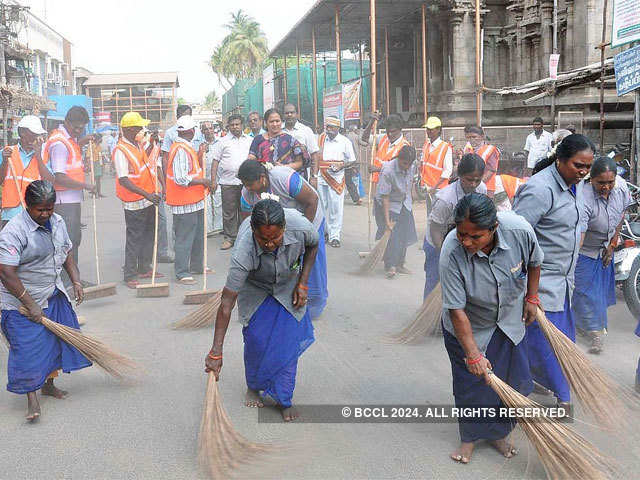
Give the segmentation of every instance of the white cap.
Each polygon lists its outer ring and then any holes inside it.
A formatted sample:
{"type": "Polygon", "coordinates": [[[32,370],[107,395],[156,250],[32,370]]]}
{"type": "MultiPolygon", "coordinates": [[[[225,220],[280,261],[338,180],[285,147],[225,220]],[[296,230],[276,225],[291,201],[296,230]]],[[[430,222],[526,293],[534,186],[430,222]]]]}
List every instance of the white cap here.
{"type": "Polygon", "coordinates": [[[18,128],[25,128],[29,130],[33,133],[37,135],[41,135],[47,133],[42,126],[40,119],[34,115],[27,115],[22,118],[18,124],[18,128]]]}
{"type": "Polygon", "coordinates": [[[196,127],[196,124],[192,116],[188,115],[184,115],[177,120],[177,130],[179,131],[183,131],[190,130],[196,127]]]}

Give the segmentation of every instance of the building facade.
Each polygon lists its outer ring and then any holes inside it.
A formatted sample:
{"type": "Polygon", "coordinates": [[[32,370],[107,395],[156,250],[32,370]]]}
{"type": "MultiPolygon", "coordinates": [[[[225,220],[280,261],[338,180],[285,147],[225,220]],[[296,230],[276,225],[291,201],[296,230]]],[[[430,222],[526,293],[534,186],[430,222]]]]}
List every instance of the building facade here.
{"type": "Polygon", "coordinates": [[[158,72],[154,73],[98,74],[90,74],[82,85],[83,93],[92,99],[93,107],[93,114],[100,112],[106,112],[110,114],[111,123],[117,125],[124,114],[130,111],[136,111],[151,121],[149,128],[153,130],[159,129],[164,130],[175,123],[177,102],[176,91],[179,85],[177,72],[158,72]]]}

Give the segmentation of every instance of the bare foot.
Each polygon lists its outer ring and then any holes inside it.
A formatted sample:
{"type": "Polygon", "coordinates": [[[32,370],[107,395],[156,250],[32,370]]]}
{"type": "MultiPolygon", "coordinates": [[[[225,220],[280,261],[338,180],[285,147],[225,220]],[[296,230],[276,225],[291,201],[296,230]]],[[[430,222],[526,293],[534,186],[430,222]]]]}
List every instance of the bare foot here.
{"type": "Polygon", "coordinates": [[[497,450],[506,458],[510,458],[518,454],[518,450],[511,444],[507,442],[506,438],[489,442],[497,450]]]}
{"type": "Polygon", "coordinates": [[[285,422],[289,422],[294,420],[299,417],[299,414],[297,410],[294,406],[290,406],[292,407],[282,408],[281,412],[283,419],[285,422]]]}
{"type": "Polygon", "coordinates": [[[467,464],[470,462],[473,452],[475,446],[473,442],[462,442],[457,450],[453,452],[450,456],[451,459],[462,464],[467,464]]]}
{"type": "Polygon", "coordinates": [[[27,393],[28,405],[28,411],[26,417],[25,417],[27,421],[32,422],[36,421],[40,416],[41,412],[39,403],[38,401],[36,391],[27,393]]]}
{"type": "Polygon", "coordinates": [[[245,405],[252,408],[260,408],[264,406],[264,404],[260,396],[258,391],[247,388],[247,391],[245,397],[245,405]]]}
{"type": "Polygon", "coordinates": [[[57,388],[53,383],[53,379],[49,379],[42,387],[41,392],[42,395],[51,396],[58,399],[64,399],[68,394],[68,392],[57,388]]]}

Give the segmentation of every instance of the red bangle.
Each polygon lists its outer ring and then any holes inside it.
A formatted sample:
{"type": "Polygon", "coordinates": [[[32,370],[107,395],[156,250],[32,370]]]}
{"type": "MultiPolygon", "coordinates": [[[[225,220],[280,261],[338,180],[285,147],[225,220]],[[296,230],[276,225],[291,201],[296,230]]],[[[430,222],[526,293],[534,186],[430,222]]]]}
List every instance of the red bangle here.
{"type": "Polygon", "coordinates": [[[540,305],[541,302],[539,296],[537,295],[533,295],[535,296],[526,296],[525,299],[526,302],[536,305],[540,305]]]}
{"type": "Polygon", "coordinates": [[[308,291],[308,286],[302,284],[298,284],[298,288],[300,288],[306,291],[308,291]]]}
{"type": "Polygon", "coordinates": [[[212,352],[209,352],[208,357],[209,358],[213,360],[221,360],[223,358],[222,354],[218,355],[213,355],[212,352]]]}
{"type": "Polygon", "coordinates": [[[480,362],[484,357],[481,353],[479,356],[474,359],[470,360],[466,359],[465,360],[467,366],[476,364],[480,362]]]}

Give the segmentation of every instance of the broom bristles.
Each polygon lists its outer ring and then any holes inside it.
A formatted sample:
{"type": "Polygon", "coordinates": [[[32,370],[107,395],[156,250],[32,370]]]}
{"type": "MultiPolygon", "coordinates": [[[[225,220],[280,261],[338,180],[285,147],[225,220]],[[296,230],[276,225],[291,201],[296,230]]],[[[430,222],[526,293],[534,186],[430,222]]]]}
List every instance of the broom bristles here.
{"type": "Polygon", "coordinates": [[[376,243],[373,249],[369,253],[361,266],[356,272],[357,275],[366,275],[371,273],[382,259],[391,235],[391,230],[386,230],[382,237],[376,243]]]}
{"type": "MultiPolygon", "coordinates": [[[[42,325],[66,343],[74,347],[78,350],[88,359],[99,366],[110,375],[120,380],[131,379],[139,374],[141,370],[138,364],[131,359],[115,351],[96,338],[83,333],[78,329],[72,328],[53,321],[45,317],[42,317],[42,325]]],[[[20,311],[23,315],[27,314],[26,310],[21,306],[20,311]]]]}
{"type": "Polygon", "coordinates": [[[624,417],[629,413],[622,400],[623,397],[628,404],[637,406],[639,401],[629,394],[603,371],[592,362],[588,358],[569,338],[547,319],[543,311],[538,308],[537,315],[537,322],[548,341],[574,394],[584,408],[597,422],[601,426],[607,429],[613,430],[629,424],[624,417]]]}
{"type": "MultiPolygon", "coordinates": [[[[578,478],[582,479],[597,480],[610,478],[616,471],[616,466],[611,458],[603,454],[592,444],[568,426],[551,417],[545,419],[518,417],[517,421],[536,450],[549,478],[556,479],[578,478]]],[[[543,408],[540,404],[525,397],[510,386],[493,373],[489,372],[489,384],[508,408],[543,408]]]]}
{"type": "Polygon", "coordinates": [[[180,320],[171,325],[171,329],[197,329],[213,325],[215,321],[215,315],[221,303],[222,297],[222,291],[219,291],[209,299],[209,300],[194,311],[190,313],[180,320]]]}
{"type": "Polygon", "coordinates": [[[222,403],[214,373],[210,372],[208,376],[204,410],[200,426],[198,445],[198,460],[200,464],[210,477],[214,479],[229,478],[230,471],[241,465],[254,461],[261,454],[271,451],[273,447],[269,445],[250,442],[235,430],[222,403]]]}
{"type": "Polygon", "coordinates": [[[403,344],[416,344],[423,340],[425,337],[437,334],[440,330],[440,322],[442,315],[442,292],[440,283],[438,282],[432,291],[427,297],[412,321],[399,332],[387,336],[386,338],[390,343],[403,344]]]}

